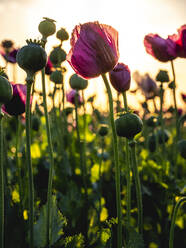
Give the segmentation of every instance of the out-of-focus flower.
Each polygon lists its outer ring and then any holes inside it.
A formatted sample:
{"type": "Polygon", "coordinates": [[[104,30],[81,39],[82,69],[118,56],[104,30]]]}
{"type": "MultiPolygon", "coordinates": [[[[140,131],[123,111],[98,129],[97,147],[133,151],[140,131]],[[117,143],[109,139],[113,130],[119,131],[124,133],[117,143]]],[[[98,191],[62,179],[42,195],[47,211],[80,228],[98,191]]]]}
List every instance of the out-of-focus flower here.
{"type": "Polygon", "coordinates": [[[178,110],[177,111],[179,116],[181,116],[183,112],[183,109],[182,108],[178,108],[178,110]]]}
{"type": "Polygon", "coordinates": [[[169,36],[169,40],[170,39],[174,42],[176,43],[176,52],[178,57],[186,58],[186,24],[184,25],[182,25],[178,30],[178,34],[174,34],[169,36]]]}
{"type": "Polygon", "coordinates": [[[66,95],[67,101],[71,103],[71,104],[75,104],[75,97],[77,93],[78,95],[78,105],[81,105],[83,101],[78,92],[77,91],[72,89],[72,90],[69,91],[66,95]]]}
{"type": "Polygon", "coordinates": [[[186,94],[182,93],[181,92],[181,96],[184,102],[186,103],[186,94]]]}
{"type": "Polygon", "coordinates": [[[144,45],[147,53],[148,53],[158,60],[162,62],[165,62],[170,61],[176,58],[177,57],[176,48],[176,43],[171,39],[170,38],[164,39],[157,34],[149,34],[145,36],[144,41],[144,45]]]}
{"type": "Polygon", "coordinates": [[[7,62],[14,64],[16,63],[16,57],[18,50],[19,49],[14,49],[9,52],[7,53],[3,52],[5,51],[0,51],[0,53],[7,62]]]}
{"type": "Polygon", "coordinates": [[[118,62],[119,55],[118,46],[118,32],[112,27],[104,24],[100,24],[97,22],[90,22],[81,25],[77,25],[74,29],[72,33],[71,40],[71,49],[67,56],[67,60],[70,64],[76,73],[86,79],[94,78],[104,73],[111,71],[115,66],[118,62]]]}
{"type": "Polygon", "coordinates": [[[46,75],[50,75],[52,72],[53,65],[52,64],[50,60],[50,58],[48,58],[47,63],[45,67],[45,73],[46,75]]]}
{"type": "MultiPolygon", "coordinates": [[[[26,96],[27,86],[22,84],[13,84],[12,82],[13,91],[13,95],[12,100],[2,106],[2,110],[6,113],[10,115],[14,115],[15,116],[23,114],[25,111],[26,100],[26,96]]],[[[31,100],[32,102],[32,99],[31,100]]]]}
{"type": "Polygon", "coordinates": [[[118,63],[113,70],[109,72],[109,75],[110,81],[112,85],[118,92],[122,92],[127,91],[130,87],[131,78],[131,74],[129,69],[128,66],[122,63],[118,63]]]}
{"type": "Polygon", "coordinates": [[[133,75],[133,77],[136,82],[141,89],[146,98],[147,99],[151,99],[155,97],[158,93],[158,91],[159,91],[155,81],[150,77],[148,73],[147,73],[144,75],[140,75],[139,72],[135,72],[133,75]]]}

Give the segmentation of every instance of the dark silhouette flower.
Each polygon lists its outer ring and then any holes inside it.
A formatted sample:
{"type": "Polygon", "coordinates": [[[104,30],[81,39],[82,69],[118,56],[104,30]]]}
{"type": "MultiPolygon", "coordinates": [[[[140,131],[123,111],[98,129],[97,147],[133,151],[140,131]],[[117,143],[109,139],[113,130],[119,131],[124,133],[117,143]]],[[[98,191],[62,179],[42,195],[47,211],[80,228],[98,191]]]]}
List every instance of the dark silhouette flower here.
{"type": "Polygon", "coordinates": [[[13,95],[12,100],[2,106],[2,110],[6,113],[10,115],[14,115],[15,116],[23,114],[25,111],[26,100],[26,96],[27,86],[22,84],[15,84],[11,83],[13,88],[13,95]]]}
{"type": "Polygon", "coordinates": [[[9,52],[7,53],[3,52],[5,51],[0,51],[0,53],[7,62],[14,64],[16,63],[16,57],[18,50],[19,49],[14,49],[9,52]]]}
{"type": "Polygon", "coordinates": [[[119,92],[123,92],[129,89],[130,87],[131,78],[131,74],[129,69],[128,66],[122,63],[118,63],[113,70],[109,72],[109,75],[110,81],[113,87],[119,92]]]}
{"type": "Polygon", "coordinates": [[[67,60],[70,64],[76,73],[86,79],[94,78],[102,74],[110,71],[114,68],[118,61],[119,56],[118,45],[118,33],[115,29],[110,26],[104,24],[100,24],[97,22],[91,22],[80,25],[77,25],[74,29],[72,33],[71,40],[71,50],[67,56],[67,60]]]}
{"type": "Polygon", "coordinates": [[[157,34],[149,34],[145,36],[144,41],[144,45],[147,53],[148,53],[158,60],[162,62],[166,62],[174,59],[177,57],[176,50],[176,43],[171,39],[170,38],[164,39],[157,34]]]}

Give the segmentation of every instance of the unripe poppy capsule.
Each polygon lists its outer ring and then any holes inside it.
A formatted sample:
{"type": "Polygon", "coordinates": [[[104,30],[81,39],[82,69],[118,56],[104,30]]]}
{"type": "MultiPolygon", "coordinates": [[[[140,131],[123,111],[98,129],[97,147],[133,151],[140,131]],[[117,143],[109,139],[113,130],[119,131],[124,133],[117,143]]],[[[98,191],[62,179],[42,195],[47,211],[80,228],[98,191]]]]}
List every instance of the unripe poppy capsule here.
{"type": "Polygon", "coordinates": [[[82,90],[86,88],[87,88],[88,82],[88,81],[80,77],[76,74],[73,74],[71,77],[69,82],[72,89],[78,90],[82,90]]]}
{"type": "Polygon", "coordinates": [[[56,31],[56,29],[55,20],[54,20],[44,17],[43,19],[45,20],[41,21],[38,27],[39,31],[43,36],[44,38],[48,38],[46,37],[53,35],[56,31]]]}
{"type": "Polygon", "coordinates": [[[168,72],[164,70],[160,70],[156,77],[156,80],[162,83],[167,82],[171,81],[169,79],[168,72]]]}
{"type": "Polygon", "coordinates": [[[62,28],[61,29],[57,31],[56,36],[58,39],[62,41],[70,39],[69,38],[69,36],[66,30],[62,28]]]}
{"type": "Polygon", "coordinates": [[[143,124],[142,120],[140,119],[138,115],[131,113],[127,113],[120,115],[115,121],[117,135],[123,137],[127,137],[125,138],[131,139],[142,130],[143,124]]]}
{"type": "Polygon", "coordinates": [[[49,57],[50,59],[50,60],[54,66],[58,66],[59,65],[64,61],[66,60],[66,52],[62,49],[60,48],[62,47],[55,47],[51,52],[49,57]]]}
{"type": "Polygon", "coordinates": [[[8,79],[0,75],[0,104],[3,104],[8,102],[12,99],[13,95],[13,90],[11,84],[8,80],[8,79]]]}
{"type": "Polygon", "coordinates": [[[53,71],[50,76],[50,80],[56,84],[62,84],[63,82],[63,76],[61,71],[59,70],[55,70],[57,71],[53,71]]]}
{"type": "Polygon", "coordinates": [[[108,126],[106,124],[102,124],[100,127],[99,131],[98,132],[100,136],[106,136],[108,133],[108,126]]]}

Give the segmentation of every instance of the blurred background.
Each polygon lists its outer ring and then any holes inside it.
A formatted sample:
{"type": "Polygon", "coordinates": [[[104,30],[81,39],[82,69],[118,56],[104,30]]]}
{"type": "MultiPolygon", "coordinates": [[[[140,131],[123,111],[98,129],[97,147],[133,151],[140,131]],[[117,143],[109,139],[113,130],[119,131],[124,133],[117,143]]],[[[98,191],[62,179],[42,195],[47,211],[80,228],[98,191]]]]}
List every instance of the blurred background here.
{"type": "MultiPolygon", "coordinates": [[[[0,33],[0,42],[5,39],[9,39],[14,41],[14,46],[18,48],[25,45],[25,40],[29,38],[41,38],[40,34],[38,30],[38,25],[44,16],[56,20],[57,30],[62,27],[66,29],[70,35],[75,25],[90,21],[98,21],[112,26],[119,31],[119,41],[120,61],[128,65],[132,73],[137,70],[142,74],[148,72],[154,80],[159,70],[168,70],[170,78],[172,80],[171,63],[162,63],[156,60],[151,56],[146,53],[143,43],[144,36],[149,33],[156,33],[165,38],[169,35],[174,34],[181,25],[186,24],[186,17],[185,13],[186,5],[186,0],[130,0],[131,1],[117,0],[113,1],[109,0],[70,0],[66,1],[62,0],[0,0],[0,14],[1,18],[0,33]]],[[[177,80],[177,97],[179,106],[183,108],[183,103],[181,99],[180,93],[186,93],[186,59],[178,58],[174,61],[177,80]]],[[[105,89],[101,78],[97,78],[89,81],[89,85],[85,93],[87,97],[97,93],[97,103],[104,108],[105,99],[101,96],[105,89]]],[[[48,38],[48,41],[46,49],[49,54],[53,46],[59,44],[54,34],[53,36],[48,38]]],[[[132,103],[133,107],[139,109],[140,105],[135,95],[129,94],[129,104],[132,103]]],[[[69,89],[68,77],[74,73],[70,66],[65,62],[68,71],[65,84],[66,89],[69,89]]],[[[23,83],[25,75],[23,71],[19,69],[20,71],[17,76],[18,83],[23,83]]],[[[63,48],[68,53],[70,46],[70,40],[64,42],[63,48]]],[[[172,97],[166,97],[167,103],[170,106],[173,100],[172,97]]],[[[132,79],[131,89],[136,89],[136,84],[132,79]]],[[[0,57],[0,66],[4,66],[4,60],[0,57]]]]}

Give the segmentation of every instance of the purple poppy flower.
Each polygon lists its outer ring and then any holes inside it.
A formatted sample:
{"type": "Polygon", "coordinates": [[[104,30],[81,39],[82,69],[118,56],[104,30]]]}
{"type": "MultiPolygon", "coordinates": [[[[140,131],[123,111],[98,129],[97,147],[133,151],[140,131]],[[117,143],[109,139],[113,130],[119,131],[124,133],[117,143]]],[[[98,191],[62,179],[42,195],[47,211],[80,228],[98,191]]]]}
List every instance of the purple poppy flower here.
{"type": "Polygon", "coordinates": [[[7,113],[7,114],[16,116],[19,115],[23,114],[25,111],[26,100],[26,96],[27,86],[22,84],[13,84],[12,82],[13,92],[13,97],[10,102],[7,103],[2,106],[2,108],[3,112],[7,113]]]}
{"type": "Polygon", "coordinates": [[[166,62],[174,59],[177,57],[176,50],[176,43],[171,39],[170,38],[164,39],[157,34],[149,34],[145,36],[144,41],[144,45],[147,53],[148,53],[158,60],[162,62],[166,62]]]}
{"type": "Polygon", "coordinates": [[[71,40],[71,50],[67,56],[67,60],[77,74],[86,79],[97,77],[103,73],[109,72],[114,68],[118,61],[119,56],[118,45],[118,33],[115,29],[110,26],[104,24],[100,24],[97,22],[90,22],[81,25],[77,25],[74,29],[72,33],[71,40]]]}
{"type": "MultiPolygon", "coordinates": [[[[72,90],[69,91],[66,95],[67,101],[71,103],[71,104],[75,104],[75,96],[77,93],[77,91],[72,89],[72,90]]],[[[78,92],[78,105],[81,105],[83,101],[78,92]]]]}
{"type": "Polygon", "coordinates": [[[129,89],[130,87],[131,78],[131,74],[129,69],[128,66],[122,63],[118,63],[113,70],[109,72],[109,75],[110,81],[113,87],[119,92],[123,92],[129,89]]]}
{"type": "Polygon", "coordinates": [[[178,57],[186,58],[186,24],[182,26],[178,29],[178,34],[174,34],[168,37],[176,43],[176,52],[178,57]]]}
{"type": "Polygon", "coordinates": [[[16,63],[16,57],[18,50],[19,49],[13,49],[13,50],[6,54],[5,52],[1,51],[0,52],[0,53],[7,62],[14,64],[16,63]]]}

